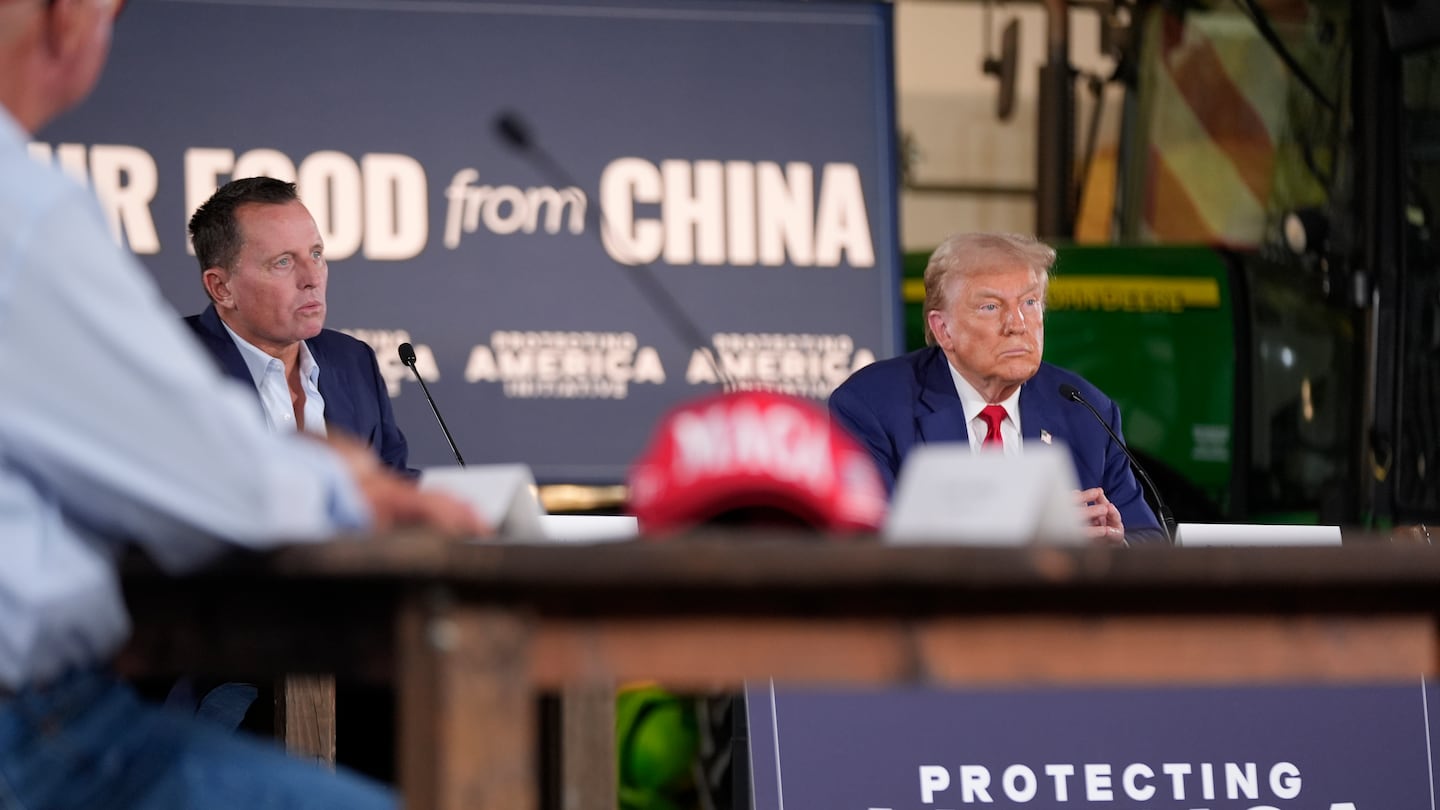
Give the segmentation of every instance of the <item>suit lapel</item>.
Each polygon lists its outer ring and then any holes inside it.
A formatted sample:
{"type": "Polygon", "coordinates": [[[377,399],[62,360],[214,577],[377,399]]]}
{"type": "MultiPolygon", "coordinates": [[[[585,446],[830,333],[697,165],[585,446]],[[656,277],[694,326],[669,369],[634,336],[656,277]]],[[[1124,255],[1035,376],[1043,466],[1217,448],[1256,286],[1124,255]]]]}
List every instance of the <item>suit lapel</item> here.
{"type": "Polygon", "coordinates": [[[1057,391],[1058,380],[1050,366],[1042,363],[1034,376],[1023,385],[1020,398],[1022,437],[1027,441],[1036,441],[1047,435],[1054,439],[1060,439],[1069,445],[1073,440],[1070,431],[1070,423],[1066,418],[1065,408],[1071,407],[1069,403],[1059,398],[1057,391]]]}
{"type": "Polygon", "coordinates": [[[212,303],[201,314],[199,320],[212,354],[223,372],[229,376],[245,384],[256,394],[257,400],[259,395],[249,370],[238,348],[230,336],[212,303]]]}
{"type": "MultiPolygon", "coordinates": [[[[353,390],[342,377],[344,364],[327,355],[322,340],[323,333],[305,342],[319,370],[317,386],[324,403],[324,414],[327,425],[334,425],[353,435],[357,435],[360,429],[354,413],[355,402],[348,396],[353,390]]],[[[363,440],[371,440],[370,436],[357,436],[363,440]]]]}
{"type": "Polygon", "coordinates": [[[943,351],[932,347],[929,355],[921,360],[916,369],[921,392],[915,407],[916,421],[920,435],[920,440],[927,443],[942,442],[968,442],[968,432],[962,405],[957,392],[943,351]]]}
{"type": "Polygon", "coordinates": [[[1020,419],[1022,439],[1027,442],[1038,441],[1043,431],[1050,435],[1054,435],[1054,426],[1048,423],[1051,421],[1048,410],[1044,408],[1044,398],[1037,392],[1036,379],[1033,377],[1022,385],[1019,400],[1020,419]]]}

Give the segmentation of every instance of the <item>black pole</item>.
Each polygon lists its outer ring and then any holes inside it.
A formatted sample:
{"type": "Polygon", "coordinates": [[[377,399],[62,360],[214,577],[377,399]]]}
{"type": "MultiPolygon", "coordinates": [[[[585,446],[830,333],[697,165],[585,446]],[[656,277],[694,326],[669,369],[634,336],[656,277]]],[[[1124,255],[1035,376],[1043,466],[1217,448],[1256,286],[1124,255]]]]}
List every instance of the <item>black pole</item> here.
{"type": "Polygon", "coordinates": [[[1074,150],[1074,97],[1072,72],[1068,57],[1069,33],[1067,0],[1044,0],[1047,16],[1047,60],[1040,72],[1037,135],[1036,231],[1041,238],[1067,240],[1073,238],[1074,220],[1072,197],[1074,150]]]}
{"type": "Polygon", "coordinates": [[[1402,200],[1400,67],[1398,58],[1386,46],[1381,5],[1364,0],[1352,3],[1354,54],[1355,189],[1360,238],[1358,259],[1352,281],[1356,303],[1366,314],[1365,386],[1367,395],[1361,417],[1365,425],[1361,464],[1365,508],[1375,522],[1387,523],[1394,517],[1398,414],[1402,383],[1397,362],[1403,313],[1402,256],[1400,233],[1402,200]]]}

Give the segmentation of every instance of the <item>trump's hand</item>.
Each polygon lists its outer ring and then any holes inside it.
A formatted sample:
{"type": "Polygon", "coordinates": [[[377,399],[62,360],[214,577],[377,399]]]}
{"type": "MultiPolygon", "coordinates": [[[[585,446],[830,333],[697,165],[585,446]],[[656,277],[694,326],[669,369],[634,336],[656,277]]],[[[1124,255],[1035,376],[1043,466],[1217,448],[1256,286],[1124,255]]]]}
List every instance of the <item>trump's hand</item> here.
{"type": "Polygon", "coordinates": [[[1094,544],[1122,546],[1126,544],[1123,521],[1118,510],[1106,497],[1102,488],[1097,487],[1076,492],[1076,497],[1087,536],[1094,544]]]}

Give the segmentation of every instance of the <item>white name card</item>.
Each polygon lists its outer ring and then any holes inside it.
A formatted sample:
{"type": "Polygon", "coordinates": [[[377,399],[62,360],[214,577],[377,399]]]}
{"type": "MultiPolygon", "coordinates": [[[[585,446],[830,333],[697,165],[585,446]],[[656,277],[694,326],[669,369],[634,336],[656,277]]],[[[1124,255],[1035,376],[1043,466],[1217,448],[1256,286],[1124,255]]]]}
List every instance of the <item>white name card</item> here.
{"type": "Polygon", "coordinates": [[[1074,500],[1077,481],[1070,454],[1063,446],[1027,442],[1022,455],[1006,455],[995,452],[973,453],[967,442],[923,445],[911,451],[901,469],[884,532],[885,541],[897,544],[945,544],[991,546],[1011,546],[1034,542],[1077,544],[1085,542],[1080,515],[1074,500]]]}
{"type": "Polygon", "coordinates": [[[1225,546],[1339,546],[1341,542],[1341,532],[1339,526],[1180,523],[1177,527],[1175,545],[1186,547],[1225,546]]]}
{"type": "Polygon", "coordinates": [[[529,467],[523,464],[494,464],[428,468],[422,471],[420,487],[445,491],[467,502],[506,539],[539,539],[546,535],[541,521],[543,512],[538,501],[533,475],[529,467]]]}

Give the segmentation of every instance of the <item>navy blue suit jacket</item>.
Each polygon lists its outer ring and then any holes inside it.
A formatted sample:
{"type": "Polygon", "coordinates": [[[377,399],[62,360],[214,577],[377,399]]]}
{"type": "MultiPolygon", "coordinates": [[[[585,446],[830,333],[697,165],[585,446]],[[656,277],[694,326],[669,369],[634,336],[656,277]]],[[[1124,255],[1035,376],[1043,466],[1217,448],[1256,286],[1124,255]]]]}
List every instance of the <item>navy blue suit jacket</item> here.
{"type": "MultiPolygon", "coordinates": [[[[318,388],[324,400],[324,414],[328,429],[337,428],[368,444],[387,466],[412,477],[419,473],[407,467],[408,449],[406,438],[395,423],[389,396],[373,350],[363,342],[337,331],[324,329],[306,343],[320,370],[318,388]]],[[[254,381],[241,355],[212,304],[202,313],[184,319],[216,361],[223,372],[254,390],[254,381]]]]}
{"type": "MultiPolygon", "coordinates": [[[[903,461],[914,446],[930,442],[969,442],[966,421],[945,354],[939,347],[930,347],[875,363],[857,371],[830,395],[829,406],[833,418],[864,445],[875,461],[891,492],[903,461]]],[[[1019,401],[1022,436],[1027,441],[1038,440],[1042,430],[1066,444],[1072,454],[1081,489],[1102,487],[1108,499],[1118,508],[1127,531],[1159,528],[1158,520],[1147,504],[1126,457],[1083,405],[1063,399],[1058,391],[1060,384],[1073,384],[1122,438],[1119,408],[1097,388],[1072,372],[1042,362],[1035,376],[1022,385],[1019,401]]]]}

